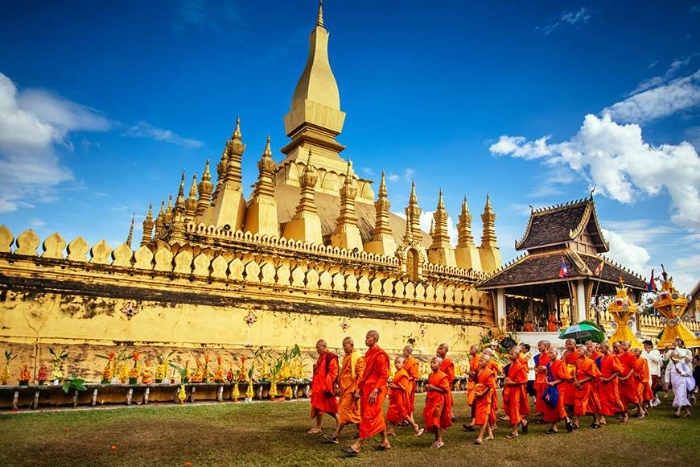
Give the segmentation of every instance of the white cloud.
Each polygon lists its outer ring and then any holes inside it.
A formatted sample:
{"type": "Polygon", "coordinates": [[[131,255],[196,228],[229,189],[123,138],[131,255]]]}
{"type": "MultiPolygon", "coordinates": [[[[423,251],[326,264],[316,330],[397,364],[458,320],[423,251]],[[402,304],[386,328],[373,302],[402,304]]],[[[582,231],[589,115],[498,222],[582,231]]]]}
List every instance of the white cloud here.
{"type": "Polygon", "coordinates": [[[361,169],[364,174],[368,176],[372,176],[374,175],[374,171],[369,167],[364,167],[361,169]]]}
{"type": "Polygon", "coordinates": [[[224,0],[177,0],[175,13],[177,17],[172,27],[177,30],[184,30],[190,28],[195,28],[218,31],[223,30],[238,29],[246,25],[240,13],[238,3],[224,0]]]}
{"type": "MultiPolygon", "coordinates": [[[[700,104],[700,69],[691,75],[675,79],[663,85],[645,90],[634,95],[603,110],[602,114],[608,114],[614,119],[623,123],[633,122],[644,123],[674,114],[679,111],[689,109],[700,104]]],[[[657,85],[653,83],[649,86],[657,85]]]]}
{"type": "Polygon", "coordinates": [[[610,250],[606,255],[620,264],[622,264],[641,275],[649,268],[648,263],[651,257],[645,248],[628,240],[616,232],[605,229],[602,229],[604,235],[610,246],[610,250]]]}
{"type": "Polygon", "coordinates": [[[700,254],[680,258],[674,261],[667,270],[673,279],[674,286],[682,293],[690,293],[700,279],[700,275],[698,273],[700,261],[700,254]]]}
{"type": "MultiPolygon", "coordinates": [[[[667,82],[676,75],[679,70],[690,63],[696,54],[691,56],[680,58],[673,61],[664,75],[653,77],[644,81],[637,86],[637,88],[628,95],[631,96],[641,92],[661,85],[667,82]]],[[[656,65],[659,62],[654,62],[646,68],[649,69],[656,65]]]]}
{"type": "Polygon", "coordinates": [[[566,25],[573,26],[580,24],[584,24],[588,22],[592,16],[591,12],[587,8],[583,7],[576,11],[564,11],[559,18],[550,20],[546,26],[534,28],[541,30],[544,35],[549,35],[561,27],[566,25]]]}
{"type": "Polygon", "coordinates": [[[399,181],[400,180],[400,176],[396,174],[390,173],[390,174],[386,176],[387,180],[390,182],[395,183],[399,181]]]}
{"type": "Polygon", "coordinates": [[[411,168],[406,168],[404,174],[405,179],[409,180],[413,180],[415,178],[416,170],[411,168]]]}
{"type": "Polygon", "coordinates": [[[678,225],[698,231],[700,227],[700,158],[693,146],[686,142],[676,145],[651,146],[643,140],[641,128],[637,124],[619,125],[607,114],[600,118],[594,115],[587,115],[577,135],[565,142],[557,144],[530,142],[521,137],[502,136],[490,149],[495,154],[506,154],[527,159],[544,158],[547,163],[566,165],[583,176],[605,196],[623,203],[633,203],[641,195],[655,196],[664,191],[670,195],[673,210],[671,218],[678,225]],[[499,143],[504,141],[511,142],[511,147],[499,143]]]}
{"type": "Polygon", "coordinates": [[[43,90],[35,89],[27,89],[22,92],[18,98],[18,103],[20,107],[34,114],[43,122],[50,124],[64,132],[75,131],[106,131],[110,129],[111,125],[110,121],[94,109],[78,104],[43,90]]]}
{"type": "Polygon", "coordinates": [[[194,148],[205,146],[203,142],[196,140],[182,137],[170,130],[167,130],[154,127],[146,122],[138,122],[137,124],[129,127],[124,131],[123,136],[149,138],[182,146],[194,148]]]}
{"type": "Polygon", "coordinates": [[[103,120],[101,116],[92,113],[89,109],[42,91],[27,91],[20,93],[14,82],[4,74],[0,74],[0,212],[9,212],[17,210],[19,206],[31,206],[30,202],[46,202],[52,199],[51,191],[56,185],[74,179],[71,170],[62,165],[54,149],[55,144],[67,144],[66,136],[69,131],[95,131],[103,120]]]}

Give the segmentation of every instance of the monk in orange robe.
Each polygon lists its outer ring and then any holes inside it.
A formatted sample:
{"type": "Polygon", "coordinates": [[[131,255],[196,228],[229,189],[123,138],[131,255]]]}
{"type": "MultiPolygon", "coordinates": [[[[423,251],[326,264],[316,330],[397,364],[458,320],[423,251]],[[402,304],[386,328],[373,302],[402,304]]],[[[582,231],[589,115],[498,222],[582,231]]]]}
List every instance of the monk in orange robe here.
{"type": "Polygon", "coordinates": [[[327,350],[327,344],[325,340],[318,340],[316,347],[319,357],[314,367],[313,376],[311,386],[311,395],[310,400],[312,408],[310,417],[315,419],[315,425],[307,432],[311,434],[319,434],[322,432],[321,425],[324,412],[329,415],[337,422],[338,404],[336,396],[336,385],[339,369],[337,355],[327,350]]]}
{"type": "Polygon", "coordinates": [[[599,361],[599,367],[601,375],[598,379],[596,388],[600,405],[598,420],[599,425],[606,425],[606,416],[614,416],[618,413],[623,412],[622,404],[619,397],[618,380],[618,375],[622,371],[622,367],[617,356],[611,352],[608,344],[604,342],[599,344],[599,349],[602,355],[599,361]]]}
{"type": "Polygon", "coordinates": [[[476,384],[477,374],[480,370],[481,364],[480,365],[481,357],[479,351],[480,350],[478,345],[471,345],[469,352],[470,356],[469,363],[469,368],[466,394],[467,404],[470,408],[472,418],[469,424],[464,424],[463,427],[466,431],[475,431],[475,415],[474,396],[475,392],[474,388],[476,384]]]}
{"type": "Polygon", "coordinates": [[[528,379],[528,365],[523,363],[520,357],[521,347],[517,345],[509,351],[509,358],[511,362],[504,382],[503,397],[505,411],[511,425],[511,433],[505,437],[511,439],[518,438],[518,427],[522,425],[523,434],[528,434],[528,421],[523,417],[530,413],[528,398],[526,390],[526,386],[528,379]]]}
{"type": "Polygon", "coordinates": [[[369,330],[364,341],[369,350],[365,354],[365,370],[359,382],[355,397],[360,400],[361,419],[360,424],[360,437],[353,445],[345,447],[341,450],[348,456],[357,456],[360,452],[362,443],[367,439],[379,434],[381,435],[381,444],[374,449],[381,450],[387,450],[391,448],[386,431],[385,421],[382,413],[384,400],[387,394],[387,382],[390,374],[389,357],[387,353],[378,346],[379,334],[376,330],[369,330]]]}
{"type": "Polygon", "coordinates": [[[562,383],[569,380],[571,376],[564,361],[560,359],[558,351],[556,349],[549,347],[548,352],[548,357],[549,361],[546,368],[546,385],[550,387],[556,387],[560,393],[555,407],[544,402],[543,421],[550,423],[550,427],[545,433],[552,434],[558,433],[558,422],[564,419],[566,422],[567,431],[571,431],[573,426],[564,409],[564,396],[562,387],[562,383]]]}
{"type": "Polygon", "coordinates": [[[443,436],[447,428],[452,425],[451,408],[451,386],[449,378],[447,374],[440,370],[442,362],[441,358],[437,356],[431,360],[431,367],[432,373],[429,375],[428,380],[424,387],[426,394],[426,401],[423,415],[426,430],[432,431],[435,435],[435,440],[431,447],[439,449],[444,446],[443,436]]]}
{"type": "Polygon", "coordinates": [[[408,375],[411,386],[411,391],[409,396],[410,414],[413,415],[417,385],[417,381],[420,376],[419,362],[412,356],[413,349],[411,345],[406,345],[403,350],[403,355],[405,359],[404,364],[404,368],[408,375]]]}
{"type": "Polygon", "coordinates": [[[453,384],[455,377],[455,367],[453,361],[447,357],[447,353],[449,349],[448,344],[442,343],[437,347],[436,355],[441,358],[442,362],[440,366],[440,370],[447,375],[449,383],[450,389],[447,397],[450,399],[450,410],[449,414],[451,419],[455,418],[452,412],[453,401],[452,390],[453,384]]]}
{"type": "Polygon", "coordinates": [[[595,385],[595,381],[601,374],[594,361],[587,357],[587,348],[583,345],[579,345],[576,351],[579,358],[575,365],[574,390],[574,412],[573,423],[575,428],[580,425],[580,417],[589,414],[593,414],[594,420],[590,427],[597,428],[601,428],[597,421],[597,416],[594,405],[591,400],[593,391],[595,385]]]}
{"type": "MultiPolygon", "coordinates": [[[[595,362],[603,355],[598,349],[598,344],[591,340],[587,340],[584,345],[586,346],[586,353],[589,358],[595,362]]],[[[594,387],[591,393],[590,403],[592,406],[595,413],[600,413],[601,405],[598,397],[597,384],[597,379],[594,383],[594,387]]]]}
{"type": "Polygon", "coordinates": [[[535,365],[535,376],[534,387],[536,395],[535,396],[535,413],[538,413],[542,414],[547,408],[547,404],[541,399],[548,385],[547,380],[547,364],[550,362],[548,353],[551,345],[549,341],[545,340],[542,340],[537,343],[539,353],[533,357],[535,365]]]}
{"type": "Polygon", "coordinates": [[[490,355],[483,355],[479,361],[479,367],[474,378],[475,382],[474,387],[474,400],[472,408],[472,413],[474,425],[479,426],[480,428],[475,444],[479,445],[483,444],[484,440],[492,440],[494,438],[490,422],[492,398],[490,393],[496,391],[495,379],[489,364],[491,359],[490,355]],[[485,439],[484,434],[489,434],[485,439]]]}
{"type": "Polygon", "coordinates": [[[401,356],[395,358],[394,363],[396,370],[389,388],[389,404],[386,416],[386,420],[389,424],[387,431],[387,436],[394,436],[396,427],[399,424],[406,421],[413,427],[415,436],[419,436],[423,434],[423,430],[417,425],[410,410],[410,401],[409,401],[412,385],[408,373],[404,368],[405,358],[401,356]]]}
{"type": "Polygon", "coordinates": [[[349,424],[359,425],[360,421],[360,411],[359,402],[355,397],[358,382],[364,372],[365,362],[364,358],[354,349],[354,340],[348,336],[343,339],[342,343],[344,351],[344,355],[341,367],[338,381],[339,397],[338,422],[335,432],[331,435],[323,436],[328,442],[338,444],[340,434],[345,426],[349,424]]]}
{"type": "MultiPolygon", "coordinates": [[[[488,368],[491,369],[494,386],[497,387],[497,382],[500,371],[500,366],[494,358],[493,351],[490,347],[483,350],[482,358],[487,355],[491,358],[488,363],[488,368]]],[[[497,430],[497,419],[496,414],[498,407],[499,402],[498,399],[497,391],[491,391],[492,402],[491,403],[491,413],[489,417],[489,422],[492,430],[497,430]]]]}
{"type": "Polygon", "coordinates": [[[644,411],[637,396],[637,384],[634,377],[634,373],[637,357],[630,351],[630,343],[627,341],[619,341],[619,352],[618,356],[622,369],[618,378],[620,397],[624,409],[622,421],[625,424],[629,419],[628,405],[632,404],[636,405],[638,409],[637,415],[643,416],[644,411]]]}
{"type": "Polygon", "coordinates": [[[575,364],[579,358],[576,352],[576,341],[573,339],[567,339],[565,342],[565,350],[562,356],[562,358],[567,366],[568,371],[571,376],[570,380],[561,383],[560,388],[563,389],[564,399],[564,404],[565,408],[569,414],[569,416],[573,416],[574,408],[574,392],[573,379],[575,371],[575,364]]]}
{"type": "MultiPolygon", "coordinates": [[[[635,378],[637,385],[637,393],[639,401],[644,409],[648,409],[650,401],[654,399],[654,395],[651,389],[650,382],[651,377],[647,360],[641,357],[642,351],[640,348],[635,348],[631,350],[637,357],[637,361],[635,365],[635,378]]],[[[646,411],[643,413],[638,415],[639,418],[644,418],[646,411]]]]}

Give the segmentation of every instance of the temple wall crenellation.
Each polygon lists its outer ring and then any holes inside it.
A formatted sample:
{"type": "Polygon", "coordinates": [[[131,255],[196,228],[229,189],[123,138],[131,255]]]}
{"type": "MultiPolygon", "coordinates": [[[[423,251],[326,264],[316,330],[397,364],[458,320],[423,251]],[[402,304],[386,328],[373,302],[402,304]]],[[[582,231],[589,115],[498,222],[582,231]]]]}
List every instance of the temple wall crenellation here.
{"type": "MultiPolygon", "coordinates": [[[[345,330],[339,321],[351,322],[360,334],[373,327],[388,333],[384,346],[400,350],[408,335],[416,335],[418,326],[431,328],[435,346],[444,340],[466,351],[469,342],[460,340],[494,324],[491,295],[475,290],[471,274],[448,276],[455,268],[427,266],[424,281],[410,281],[393,260],[362,253],[356,255],[376,262],[366,264],[339,248],[316,248],[290,241],[291,247],[309,251],[295,259],[259,252],[215,249],[159,242],[133,250],[125,243],[112,249],[102,240],[91,247],[80,236],[69,243],[56,233],[42,241],[31,231],[22,232],[15,241],[5,226],[0,229],[0,339],[8,344],[69,344],[99,346],[146,344],[155,346],[241,348],[258,343],[277,348],[300,343],[307,346],[320,336],[341,341],[345,330]],[[247,326],[251,312],[259,323],[247,326]]],[[[271,238],[267,247],[281,248],[285,243],[271,238]]],[[[238,235],[250,245],[258,239],[238,235]]]]}

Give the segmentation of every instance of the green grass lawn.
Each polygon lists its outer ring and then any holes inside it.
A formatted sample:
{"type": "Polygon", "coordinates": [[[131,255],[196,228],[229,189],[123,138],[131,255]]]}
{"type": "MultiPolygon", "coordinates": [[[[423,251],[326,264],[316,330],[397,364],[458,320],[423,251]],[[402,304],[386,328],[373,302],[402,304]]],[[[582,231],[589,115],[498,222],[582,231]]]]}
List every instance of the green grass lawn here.
{"type": "MultiPolygon", "coordinates": [[[[311,426],[309,401],[225,404],[191,406],[153,405],[119,409],[67,410],[52,412],[25,412],[0,415],[0,466],[39,465],[64,466],[182,466],[189,462],[193,466],[294,466],[357,465],[402,466],[419,465],[428,467],[457,466],[521,467],[532,466],[691,466],[700,463],[700,410],[691,418],[673,419],[669,397],[645,419],[633,419],[626,426],[610,419],[608,426],[595,430],[588,428],[590,417],[582,418],[582,428],[571,434],[545,435],[546,425],[531,424],[530,433],[515,440],[504,439],[508,429],[506,422],[500,421],[495,440],[480,446],[473,445],[476,434],[463,431],[460,425],[467,420],[464,393],[455,393],[456,413],[460,420],[446,433],[444,449],[431,450],[432,433],[415,439],[410,428],[400,428],[389,452],[374,452],[370,449],[378,444],[378,439],[367,441],[359,458],[346,459],[341,456],[340,447],[351,443],[350,435],[356,432],[355,427],[347,427],[340,445],[326,444],[321,436],[305,433],[311,426]]],[[[332,433],[333,421],[325,419],[324,433],[332,433]]],[[[422,410],[424,399],[420,393],[417,397],[417,414],[422,410]]]]}

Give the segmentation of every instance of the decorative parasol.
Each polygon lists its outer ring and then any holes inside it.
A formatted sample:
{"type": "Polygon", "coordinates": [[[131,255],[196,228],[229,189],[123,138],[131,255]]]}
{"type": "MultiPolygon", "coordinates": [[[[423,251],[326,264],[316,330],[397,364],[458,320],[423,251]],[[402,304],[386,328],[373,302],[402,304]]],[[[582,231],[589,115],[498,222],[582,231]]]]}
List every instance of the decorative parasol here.
{"type": "Polygon", "coordinates": [[[572,325],[564,329],[559,335],[559,339],[575,339],[578,344],[581,344],[588,340],[592,340],[594,342],[603,342],[605,339],[605,334],[601,329],[591,324],[584,322],[572,325]]]}

